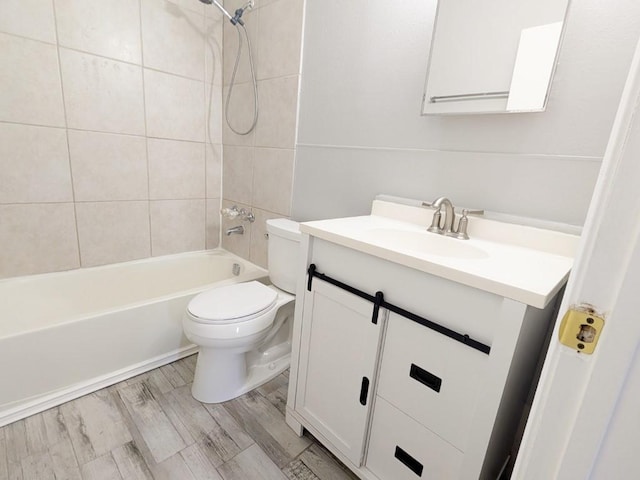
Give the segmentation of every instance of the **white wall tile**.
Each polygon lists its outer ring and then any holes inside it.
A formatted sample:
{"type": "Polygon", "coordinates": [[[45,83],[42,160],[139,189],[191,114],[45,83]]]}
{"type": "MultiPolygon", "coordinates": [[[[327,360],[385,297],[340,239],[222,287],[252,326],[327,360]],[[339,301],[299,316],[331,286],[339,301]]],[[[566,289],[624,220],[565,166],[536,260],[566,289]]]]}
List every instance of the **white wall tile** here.
{"type": "Polygon", "coordinates": [[[133,65],[62,48],[60,54],[68,127],[73,128],[118,133],[145,135],[142,79],[142,68],[133,65]]]}
{"type": "Polygon", "coordinates": [[[287,216],[290,214],[294,159],[294,150],[255,148],[253,184],[253,205],[261,209],[287,216]]]}
{"type": "Polygon", "coordinates": [[[138,1],[124,0],[55,0],[56,18],[60,45],[124,61],[141,64],[140,16],[138,1]]]}
{"type": "MultiPolygon", "coordinates": [[[[231,145],[254,146],[256,135],[256,129],[244,135],[235,133],[229,126],[228,120],[235,131],[243,133],[248,132],[254,120],[254,110],[255,100],[253,86],[251,83],[243,83],[239,84],[235,84],[231,92],[231,96],[228,106],[228,115],[226,111],[229,90],[228,86],[223,89],[223,114],[222,125],[223,143],[226,145],[231,145]]],[[[264,112],[262,99],[258,97],[259,113],[258,123],[262,122],[261,118],[264,112]]],[[[258,87],[258,95],[261,91],[258,87]]]]}
{"type": "Polygon", "coordinates": [[[267,233],[266,224],[266,220],[274,218],[282,218],[282,215],[280,215],[265,211],[254,207],[253,212],[255,216],[255,221],[251,226],[250,255],[249,260],[254,263],[264,268],[267,268],[268,258],[268,238],[264,235],[267,233]]]}
{"type": "Polygon", "coordinates": [[[209,249],[217,248],[220,244],[220,218],[221,198],[206,199],[206,248],[209,249]]]}
{"type": "MultiPolygon", "coordinates": [[[[279,1],[281,0],[261,0],[258,4],[256,1],[256,4],[257,8],[261,9],[261,8],[279,1]]],[[[242,2],[239,3],[242,5],[242,2]]]]}
{"type": "Polygon", "coordinates": [[[173,3],[155,0],[141,0],[143,53],[145,66],[166,72],[177,74],[200,80],[204,80],[204,16],[180,7],[173,3]]]}
{"type": "Polygon", "coordinates": [[[158,139],[148,139],[149,175],[149,194],[151,199],[172,199],[205,198],[205,149],[203,143],[199,143],[158,139]]]}
{"type": "Polygon", "coordinates": [[[0,31],[26,37],[51,43],[55,43],[56,39],[53,4],[52,2],[40,0],[2,0],[0,3],[0,31]]]}
{"type": "Polygon", "coordinates": [[[144,69],[145,85],[145,100],[147,116],[147,134],[152,137],[197,141],[201,142],[205,141],[205,116],[204,83],[156,71],[144,69]]]}
{"type": "Polygon", "coordinates": [[[148,198],[148,182],[146,144],[144,137],[122,135],[70,130],[68,134],[70,154],[73,176],[73,182],[76,201],[95,201],[140,200],[148,198]]]}
{"type": "Polygon", "coordinates": [[[150,202],[152,251],[152,256],[164,255],[205,249],[205,200],[155,200],[150,202]]]}
{"type": "MultiPolygon", "coordinates": [[[[242,45],[242,50],[238,67],[235,78],[235,84],[249,82],[251,78],[247,39],[245,35],[245,31],[232,25],[229,21],[224,21],[223,26],[224,46],[223,71],[224,85],[230,84],[237,56],[239,39],[238,32],[240,32],[242,45]]],[[[251,10],[247,10],[244,17],[245,23],[245,27],[248,34],[252,47],[252,52],[254,60],[254,68],[257,68],[258,42],[258,26],[260,9],[251,10]]],[[[232,13],[237,7],[230,9],[226,7],[232,13]]],[[[241,6],[244,2],[238,5],[241,6]]]]}
{"type": "Polygon", "coordinates": [[[215,145],[207,144],[206,149],[206,198],[220,198],[222,194],[221,190],[222,180],[222,145],[215,145]]]}
{"type": "MultiPolygon", "coordinates": [[[[223,82],[223,26],[228,20],[220,13],[213,16],[205,16],[205,82],[209,85],[221,86],[223,82]]],[[[218,11],[216,7],[211,7],[215,10],[218,11]]]]}
{"type": "Polygon", "coordinates": [[[254,150],[252,147],[246,147],[226,146],[224,150],[223,191],[224,199],[245,204],[251,204],[252,199],[254,150]]]}
{"type": "Polygon", "coordinates": [[[79,243],[80,243],[81,261],[83,267],[93,266],[120,262],[150,257],[149,201],[131,201],[122,202],[77,203],[76,208],[79,243]]]}
{"type": "Polygon", "coordinates": [[[198,1],[190,0],[167,0],[168,2],[178,6],[184,8],[188,9],[201,15],[204,15],[205,10],[208,8],[216,8],[212,6],[210,7],[198,1]]]}
{"type": "Polygon", "coordinates": [[[0,205],[0,244],[3,250],[0,256],[0,277],[6,277],[65,270],[79,267],[78,244],[76,238],[74,207],[72,203],[49,204],[0,205]]]}
{"type": "Polygon", "coordinates": [[[54,126],[65,126],[65,122],[57,50],[55,46],[35,41],[4,34],[0,34],[0,51],[3,57],[0,66],[0,121],[4,121],[54,126]]]}
{"type": "Polygon", "coordinates": [[[15,124],[0,124],[0,203],[72,202],[73,198],[66,134],[62,128],[39,127],[15,124]]]}
{"type": "Polygon", "coordinates": [[[210,143],[217,144],[222,143],[223,133],[223,104],[222,89],[219,85],[212,88],[208,83],[205,87],[206,132],[206,141],[210,143]]]}
{"type": "Polygon", "coordinates": [[[260,8],[259,23],[257,65],[258,78],[262,79],[299,74],[302,37],[302,23],[304,2],[297,0],[281,0],[260,8]]]}
{"type": "Polygon", "coordinates": [[[292,76],[259,81],[258,86],[260,101],[260,116],[256,131],[255,145],[263,147],[294,148],[296,136],[297,106],[299,76],[292,76]]]}
{"type": "MultiPolygon", "coordinates": [[[[223,15],[215,8],[193,0],[0,0],[0,187],[0,207],[9,213],[0,217],[0,240],[11,257],[0,260],[0,275],[31,274],[80,266],[79,237],[82,244],[82,266],[119,262],[151,255],[150,198],[174,197],[197,200],[200,221],[186,222],[181,236],[172,237],[155,229],[155,254],[197,248],[219,245],[219,206],[221,194],[222,84],[223,15]],[[150,195],[147,133],[151,143],[154,194],[150,195]],[[145,28],[145,59],[150,68],[146,76],[141,65],[143,57],[142,24],[145,28]],[[34,205],[30,202],[61,202],[56,204],[34,205]],[[207,98],[213,90],[210,113],[207,98]],[[168,142],[162,145],[162,139],[194,142],[168,142]],[[74,207],[78,216],[77,228],[74,207]]],[[[169,217],[191,202],[178,202],[156,214],[156,220],[169,217]]]]}

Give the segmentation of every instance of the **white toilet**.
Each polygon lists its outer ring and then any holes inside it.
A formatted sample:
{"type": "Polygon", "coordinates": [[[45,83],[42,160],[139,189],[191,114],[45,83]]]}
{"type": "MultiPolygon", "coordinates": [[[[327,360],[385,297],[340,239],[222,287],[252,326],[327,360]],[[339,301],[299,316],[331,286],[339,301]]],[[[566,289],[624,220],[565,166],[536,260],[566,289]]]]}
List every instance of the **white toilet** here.
{"type": "Polygon", "coordinates": [[[193,298],[188,305],[183,321],[184,333],[189,340],[200,347],[192,389],[193,398],[205,403],[219,403],[235,398],[263,384],[289,367],[294,306],[295,274],[300,238],[299,223],[286,219],[267,220],[268,242],[268,268],[271,285],[267,286],[257,281],[227,285],[203,292],[193,298]]]}

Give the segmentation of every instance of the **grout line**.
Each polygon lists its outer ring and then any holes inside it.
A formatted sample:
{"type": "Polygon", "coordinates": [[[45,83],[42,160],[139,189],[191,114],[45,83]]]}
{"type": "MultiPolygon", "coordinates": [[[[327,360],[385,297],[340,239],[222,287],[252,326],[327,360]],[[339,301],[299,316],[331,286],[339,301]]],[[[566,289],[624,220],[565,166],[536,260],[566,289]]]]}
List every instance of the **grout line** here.
{"type": "Polygon", "coordinates": [[[149,138],[148,133],[148,124],[146,98],[146,90],[144,66],[144,49],[142,11],[142,1],[138,0],[139,19],[140,45],[141,61],[142,67],[141,71],[142,79],[142,97],[144,117],[145,135],[145,151],[147,170],[147,200],[148,216],[149,238],[149,256],[153,258],[153,241],[151,211],[151,205],[150,164],[148,142],[149,138]]]}
{"type": "Polygon", "coordinates": [[[460,150],[446,149],[422,148],[394,147],[351,145],[318,144],[310,143],[298,143],[295,144],[294,149],[303,148],[309,148],[339,150],[359,150],[389,152],[413,152],[417,153],[454,154],[459,153],[473,155],[488,155],[518,157],[530,157],[540,159],[575,161],[588,162],[602,162],[603,156],[598,156],[544,153],[527,153],[507,152],[485,151],[460,150]]]}
{"type": "MultiPolygon", "coordinates": [[[[255,153],[256,147],[252,145],[251,150],[251,180],[250,184],[251,194],[250,199],[249,210],[252,211],[255,209],[255,197],[254,199],[255,188],[254,184],[255,180],[255,173],[256,157],[255,153]]],[[[257,244],[257,239],[254,239],[254,235],[257,233],[255,228],[247,228],[249,235],[249,243],[248,260],[252,262],[255,261],[252,254],[254,250],[253,246],[255,241],[257,244]]],[[[255,222],[254,220],[253,224],[249,222],[248,227],[252,227],[255,222]]],[[[255,136],[254,141],[255,143],[255,136]]]]}
{"type": "MultiPolygon", "coordinates": [[[[223,229],[223,220],[221,211],[223,207],[224,193],[225,144],[224,141],[225,119],[224,102],[224,75],[225,41],[224,28],[226,21],[223,16],[220,25],[221,30],[220,43],[220,64],[219,66],[221,82],[220,89],[220,144],[220,166],[218,170],[220,187],[218,192],[219,196],[218,207],[218,224],[217,247],[222,249],[223,239],[222,233],[223,229]]],[[[216,75],[212,75],[213,80],[216,75]]]]}
{"type": "Polygon", "coordinates": [[[205,136],[204,141],[204,190],[205,194],[204,215],[204,248],[207,249],[208,243],[208,235],[209,201],[207,200],[209,196],[208,185],[208,173],[209,167],[207,159],[207,150],[210,145],[213,152],[213,143],[211,138],[210,125],[211,108],[214,89],[215,67],[215,58],[213,46],[209,44],[207,36],[208,34],[208,20],[206,14],[203,14],[202,40],[204,45],[202,58],[204,75],[203,88],[203,105],[207,106],[207,46],[210,49],[212,58],[211,79],[209,97],[209,109],[205,108],[204,115],[205,136]]]}
{"type": "Polygon", "coordinates": [[[145,65],[142,52],[141,53],[141,63],[133,62],[96,53],[75,48],[58,45],[60,49],[68,50],[73,52],[91,56],[136,67],[180,78],[187,80],[201,82],[205,82],[204,73],[202,78],[193,77],[178,73],[168,71],[145,65]]]}
{"type": "MultiPolygon", "coordinates": [[[[56,34],[56,39],[53,43],[45,40],[38,39],[15,33],[12,32],[0,31],[0,35],[4,35],[25,40],[31,41],[50,46],[58,46],[57,31],[56,34]]],[[[54,30],[56,29],[55,24],[55,19],[54,22],[54,30]]],[[[55,10],[54,12],[54,18],[55,16],[55,10]]]]}
{"type": "Polygon", "coordinates": [[[78,267],[82,268],[83,264],[79,230],[77,206],[72,162],[69,136],[68,119],[68,114],[66,106],[66,101],[61,60],[58,29],[57,11],[56,7],[55,0],[51,0],[53,11],[54,28],[56,39],[56,49],[58,64],[58,71],[62,100],[62,105],[65,122],[65,133],[67,148],[69,171],[72,195],[72,199],[74,214],[76,241],[78,256],[78,267]]]}
{"type": "Polygon", "coordinates": [[[39,128],[65,129],[72,131],[95,133],[107,135],[115,135],[139,138],[146,138],[179,142],[202,144],[206,142],[201,141],[175,138],[136,134],[124,132],[117,132],[73,127],[56,126],[40,124],[0,120],[0,125],[4,124],[11,125],[16,125],[39,128]]]}
{"type": "MultiPolygon", "coordinates": [[[[131,199],[97,200],[79,200],[75,202],[71,201],[61,201],[57,202],[53,201],[45,202],[24,202],[4,203],[0,203],[0,206],[15,206],[38,205],[61,205],[82,204],[109,203],[143,203],[149,200],[141,197],[140,199],[131,199]]],[[[154,201],[203,201],[208,200],[203,197],[179,198],[175,198],[163,198],[151,199],[154,201]]]]}

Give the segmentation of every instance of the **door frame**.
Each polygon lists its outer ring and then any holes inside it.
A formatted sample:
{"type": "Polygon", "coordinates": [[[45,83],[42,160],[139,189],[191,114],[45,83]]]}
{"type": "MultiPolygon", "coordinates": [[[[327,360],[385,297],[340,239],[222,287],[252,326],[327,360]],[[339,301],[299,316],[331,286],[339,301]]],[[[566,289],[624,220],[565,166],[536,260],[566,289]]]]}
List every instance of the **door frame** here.
{"type": "MultiPolygon", "coordinates": [[[[512,476],[513,479],[589,479],[599,455],[619,398],[624,389],[628,373],[640,343],[640,323],[634,316],[640,306],[636,285],[640,285],[640,196],[637,191],[640,175],[640,45],[639,41],[630,69],[585,224],[574,266],[565,293],[512,476]],[[605,318],[605,325],[593,356],[582,354],[560,344],[557,339],[560,320],[571,305],[589,304],[605,318]]],[[[629,465],[636,470],[639,466],[629,465]]]]}

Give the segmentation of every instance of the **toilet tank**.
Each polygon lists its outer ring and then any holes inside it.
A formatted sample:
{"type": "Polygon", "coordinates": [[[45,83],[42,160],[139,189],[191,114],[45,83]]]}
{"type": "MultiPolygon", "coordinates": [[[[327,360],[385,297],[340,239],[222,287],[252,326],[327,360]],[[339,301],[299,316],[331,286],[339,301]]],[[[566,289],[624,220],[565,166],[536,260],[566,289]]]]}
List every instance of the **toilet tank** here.
{"type": "Polygon", "coordinates": [[[271,282],[280,289],[290,293],[295,293],[296,285],[296,271],[301,234],[299,230],[299,223],[288,219],[281,218],[279,219],[270,219],[266,221],[269,238],[268,241],[268,269],[271,282]]]}

